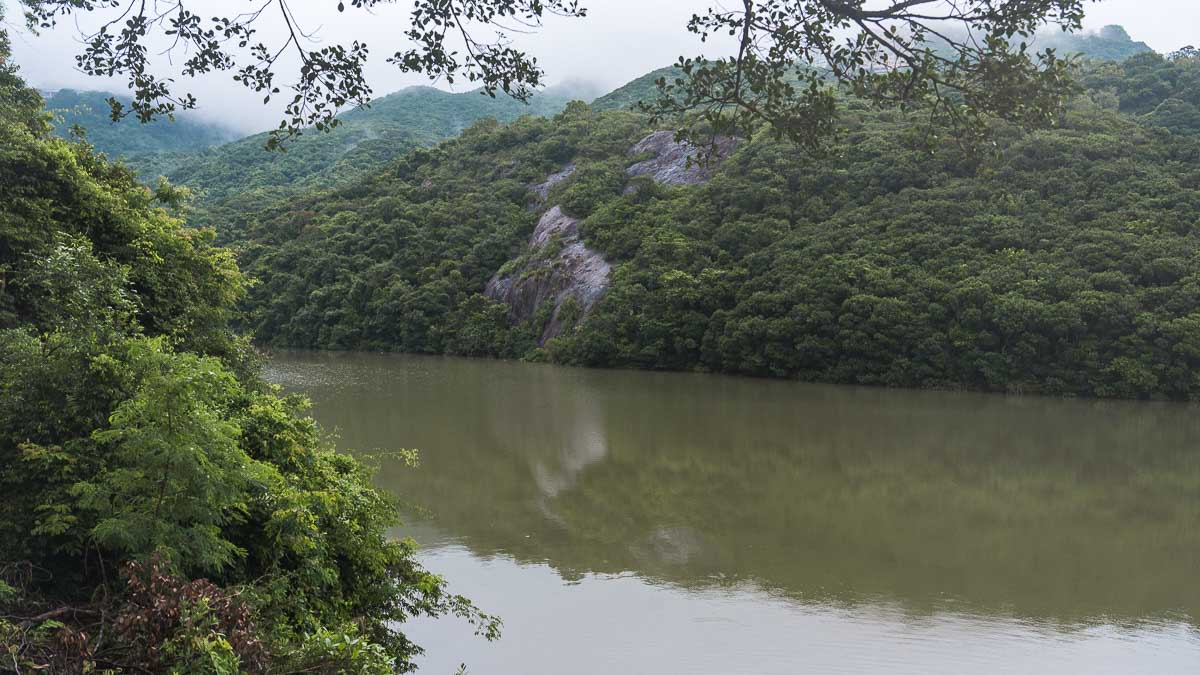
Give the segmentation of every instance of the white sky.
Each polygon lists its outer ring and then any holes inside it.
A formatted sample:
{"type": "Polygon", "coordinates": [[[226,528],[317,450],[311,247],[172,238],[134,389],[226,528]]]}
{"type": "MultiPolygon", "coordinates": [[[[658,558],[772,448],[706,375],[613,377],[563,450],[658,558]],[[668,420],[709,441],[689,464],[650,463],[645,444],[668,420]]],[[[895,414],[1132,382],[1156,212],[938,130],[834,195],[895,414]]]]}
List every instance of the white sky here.
{"type": "MultiPolygon", "coordinates": [[[[517,36],[517,46],[539,57],[550,83],[582,79],[609,89],[684,56],[722,53],[722,44],[701,45],[685,28],[688,16],[715,3],[711,0],[582,0],[590,15],[582,20],[552,19],[539,34],[517,36]]],[[[403,74],[387,63],[385,58],[406,45],[402,37],[411,3],[404,0],[377,8],[373,15],[350,7],[341,15],[336,10],[337,0],[292,0],[292,6],[307,30],[315,29],[321,45],[361,39],[373,49],[368,69],[369,80],[376,95],[386,94],[408,85],[428,83],[423,77],[403,74]]],[[[1095,29],[1110,23],[1123,24],[1134,39],[1144,41],[1157,51],[1168,52],[1190,44],[1200,44],[1200,0],[1098,0],[1089,6],[1084,28],[1095,29]]],[[[43,89],[62,88],[124,90],[124,83],[88,77],[75,69],[73,56],[79,52],[79,29],[72,20],[36,37],[23,31],[16,0],[0,0],[9,7],[9,23],[15,59],[29,83],[43,89]]],[[[176,88],[193,92],[200,101],[200,115],[220,119],[247,132],[272,127],[279,121],[279,107],[261,105],[261,99],[231,80],[229,72],[194,80],[181,80],[176,88]]],[[[192,0],[193,5],[214,16],[244,10],[252,5],[251,0],[192,0]]],[[[84,29],[95,26],[94,17],[82,16],[81,23],[84,29]]],[[[271,34],[264,23],[261,31],[267,39],[271,34]]],[[[287,82],[285,65],[280,82],[287,82]]]]}

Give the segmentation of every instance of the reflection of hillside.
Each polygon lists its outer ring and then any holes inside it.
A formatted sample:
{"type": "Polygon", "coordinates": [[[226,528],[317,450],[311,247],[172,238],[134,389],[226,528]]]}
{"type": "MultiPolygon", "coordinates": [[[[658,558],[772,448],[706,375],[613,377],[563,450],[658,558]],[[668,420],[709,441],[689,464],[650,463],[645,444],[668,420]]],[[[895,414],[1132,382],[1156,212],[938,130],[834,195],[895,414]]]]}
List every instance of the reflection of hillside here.
{"type": "Polygon", "coordinates": [[[1129,621],[1173,611],[1200,618],[1200,587],[1193,581],[1200,564],[1200,420],[1190,406],[1087,402],[829,387],[703,376],[574,370],[505,363],[360,355],[292,355],[283,359],[284,381],[294,381],[315,399],[318,419],[340,427],[345,445],[366,448],[400,445],[422,449],[422,466],[415,470],[385,465],[380,481],[433,513],[437,526],[480,554],[505,552],[522,561],[544,560],[563,573],[636,571],[646,577],[683,585],[711,585],[750,579],[795,598],[839,602],[883,598],[920,613],[954,602],[973,610],[1070,621],[1103,615],[1129,621]]]}

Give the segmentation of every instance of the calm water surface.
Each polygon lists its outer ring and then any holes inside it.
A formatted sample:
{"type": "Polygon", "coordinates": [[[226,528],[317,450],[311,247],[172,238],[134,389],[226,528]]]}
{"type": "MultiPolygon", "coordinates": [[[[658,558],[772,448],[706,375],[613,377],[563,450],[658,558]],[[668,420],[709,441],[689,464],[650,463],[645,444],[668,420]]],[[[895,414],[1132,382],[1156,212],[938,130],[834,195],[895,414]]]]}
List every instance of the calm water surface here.
{"type": "Polygon", "coordinates": [[[405,533],[422,544],[424,563],[505,623],[503,639],[488,644],[457,620],[422,621],[405,628],[426,650],[421,672],[448,674],[464,661],[473,675],[563,673],[1021,673],[1200,673],[1200,408],[1179,404],[1080,401],[838,387],[700,375],[568,369],[542,365],[393,355],[285,353],[275,355],[267,377],[314,400],[314,416],[339,435],[341,446],[364,451],[418,448],[420,467],[385,460],[378,481],[408,502],[405,533]]]}

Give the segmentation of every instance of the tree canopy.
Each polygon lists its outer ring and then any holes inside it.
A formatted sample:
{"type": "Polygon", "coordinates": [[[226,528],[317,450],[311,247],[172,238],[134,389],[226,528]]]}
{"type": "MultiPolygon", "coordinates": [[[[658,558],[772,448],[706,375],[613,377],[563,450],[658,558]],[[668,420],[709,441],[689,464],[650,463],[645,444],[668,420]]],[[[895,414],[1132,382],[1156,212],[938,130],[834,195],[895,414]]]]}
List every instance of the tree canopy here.
{"type": "MultiPolygon", "coordinates": [[[[734,54],[679,61],[687,77],[661,83],[662,97],[654,109],[661,116],[689,115],[719,129],[742,128],[765,121],[792,139],[813,144],[828,136],[835,112],[833,87],[845,84],[859,96],[882,105],[924,105],[935,114],[976,128],[981,117],[996,117],[1034,125],[1051,121],[1067,88],[1064,63],[1051,49],[1035,52],[1026,40],[1045,25],[1078,30],[1087,0],[958,0],[744,0],[730,9],[701,6],[685,28],[703,41],[722,33],[736,38],[734,54]]],[[[268,142],[273,144],[310,126],[321,131],[337,124],[336,113],[346,105],[368,103],[371,92],[364,70],[370,49],[362,41],[316,47],[306,34],[304,7],[288,0],[261,0],[240,14],[208,17],[194,1],[144,3],[137,0],[20,0],[31,28],[47,28],[68,15],[95,12],[100,28],[86,33],[77,64],[87,74],[126,77],[134,96],[128,106],[112,100],[113,118],[132,113],[144,121],[196,105],[194,96],[179,90],[173,78],[154,75],[152,42],[161,38],[185,56],[175,68],[182,77],[221,71],[265,98],[290,95],[284,118],[268,142]],[[281,42],[262,41],[260,27],[269,21],[281,27],[281,42]],[[292,53],[299,65],[295,74],[278,73],[282,54],[292,53]]],[[[400,70],[452,81],[460,77],[479,84],[489,96],[501,92],[524,101],[543,83],[545,72],[535,58],[520,50],[512,34],[541,28],[549,14],[584,19],[588,11],[576,0],[417,0],[402,31],[407,43],[387,59],[400,70]]],[[[384,0],[337,0],[339,13],[369,11],[384,0]]]]}
{"type": "Polygon", "coordinates": [[[189,228],[179,216],[182,192],[165,183],[150,191],[131,171],[98,155],[86,144],[54,138],[41,98],[16,76],[0,39],[0,491],[0,670],[7,672],[406,673],[419,649],[396,626],[414,616],[454,614],[475,620],[482,632],[494,636],[499,624],[447,590],[445,581],[416,564],[413,542],[389,535],[398,515],[391,500],[371,487],[369,471],[355,459],[334,450],[298,398],[284,398],[259,378],[249,343],[230,328],[247,285],[230,252],[213,245],[213,231],[189,228]]]}

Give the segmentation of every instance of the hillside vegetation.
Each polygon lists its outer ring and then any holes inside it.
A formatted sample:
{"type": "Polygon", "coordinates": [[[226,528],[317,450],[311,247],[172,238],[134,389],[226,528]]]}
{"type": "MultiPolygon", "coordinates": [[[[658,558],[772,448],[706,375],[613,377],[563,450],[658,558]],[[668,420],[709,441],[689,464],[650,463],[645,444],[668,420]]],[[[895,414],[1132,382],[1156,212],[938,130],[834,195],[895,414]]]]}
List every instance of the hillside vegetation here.
{"type": "Polygon", "coordinates": [[[1052,48],[1064,54],[1078,54],[1090,59],[1116,61],[1121,61],[1139,54],[1148,53],[1154,51],[1145,42],[1134,41],[1123,27],[1118,25],[1108,25],[1097,31],[1080,33],[1044,32],[1038,35],[1034,41],[1035,48],[1040,49],[1052,48]]]}
{"type": "Polygon", "coordinates": [[[649,103],[659,98],[659,93],[656,83],[661,77],[671,80],[683,76],[683,71],[673,66],[658,69],[641,76],[612,91],[601,96],[592,101],[593,110],[601,110],[636,109],[639,103],[644,102],[649,103]]]}
{"type": "Polygon", "coordinates": [[[398,631],[398,624],[415,616],[452,614],[473,619],[492,636],[497,624],[445,589],[445,581],[416,564],[412,543],[391,538],[397,512],[389,499],[371,487],[369,471],[330,446],[299,398],[283,398],[258,378],[249,344],[229,328],[246,283],[229,252],[213,245],[214,232],[189,228],[177,215],[182,194],[166,186],[151,192],[128,170],[81,145],[54,137],[40,97],[16,77],[0,32],[0,491],[0,670],[7,672],[95,673],[390,673],[410,671],[419,648],[398,631]]]}
{"type": "MultiPolygon", "coordinates": [[[[112,159],[178,153],[194,153],[235,139],[239,134],[231,128],[202,121],[187,112],[180,113],[174,121],[163,119],[151,124],[141,124],[135,119],[126,118],[118,122],[112,122],[108,100],[113,95],[105,92],[59,89],[46,97],[45,106],[56,117],[52,120],[54,132],[60,137],[69,138],[73,127],[78,126],[84,130],[89,143],[112,159]]],[[[126,103],[126,99],[116,97],[126,103]]]]}
{"type": "Polygon", "coordinates": [[[386,349],[541,359],[582,365],[707,370],[836,382],[1113,396],[1188,398],[1200,394],[1200,237],[1196,225],[1200,202],[1196,114],[1200,60],[1186,53],[1172,60],[1146,53],[1120,64],[1101,64],[1086,73],[1087,90],[1052,130],[995,129],[995,152],[970,153],[902,113],[873,111],[847,99],[845,138],[830,156],[814,159],[765,131],[742,140],[707,183],[673,186],[630,176],[630,148],[651,130],[640,115],[573,105],[556,118],[480,123],[455,140],[407,155],[392,168],[345,188],[259,212],[257,226],[239,235],[238,254],[258,282],[248,301],[254,333],[269,344],[337,349],[386,349]],[[525,243],[543,211],[553,204],[577,220],[583,242],[612,263],[611,287],[590,312],[557,305],[513,326],[510,307],[482,295],[497,272],[553,275],[554,241],[534,251],[525,243]],[[566,166],[574,169],[539,202],[530,188],[566,166]],[[551,313],[569,326],[560,336],[538,344],[551,313]]]}
{"type": "MultiPolygon", "coordinates": [[[[1111,25],[1094,32],[1080,33],[1046,32],[1038,34],[1033,43],[1033,48],[1039,50],[1052,48],[1064,55],[1077,55],[1089,60],[1106,61],[1122,61],[1135,55],[1154,51],[1146,44],[1132,39],[1122,26],[1111,25]]],[[[639,102],[652,103],[659,95],[656,83],[662,77],[671,80],[682,76],[683,72],[678,67],[671,66],[651,71],[610,92],[595,99],[592,103],[593,108],[599,110],[634,109],[639,102]]]]}
{"type": "MultiPolygon", "coordinates": [[[[241,227],[274,202],[345,184],[379,171],[409,151],[454,137],[485,116],[508,122],[522,115],[548,116],[559,112],[570,99],[591,100],[597,92],[579,82],[554,86],[536,95],[528,105],[506,97],[490,98],[477,92],[451,93],[429,87],[411,87],[372,101],[369,107],[350,110],[338,116],[343,123],[331,133],[307,133],[289,143],[287,152],[264,152],[268,134],[257,134],[234,140],[229,129],[198,122],[185,111],[175,123],[164,120],[142,126],[130,119],[115,125],[108,118],[107,94],[92,92],[81,94],[63,89],[48,105],[61,110],[66,119],[55,127],[66,138],[73,123],[84,127],[96,148],[114,158],[120,157],[152,185],[160,174],[193,190],[198,196],[189,217],[194,224],[218,226],[221,230],[241,227]]],[[[1131,39],[1120,26],[1110,26],[1094,34],[1049,34],[1039,37],[1038,48],[1052,46],[1066,53],[1080,53],[1098,59],[1121,58],[1150,48],[1131,39]]],[[[657,99],[656,81],[661,77],[676,78],[682,73],[670,66],[647,74],[593,101],[596,110],[634,109],[638,102],[657,99]]]]}
{"type": "Polygon", "coordinates": [[[426,147],[456,135],[485,116],[508,122],[524,115],[551,115],[558,112],[577,91],[572,88],[558,88],[539,93],[527,104],[506,97],[490,98],[477,92],[452,93],[429,87],[411,87],[373,101],[370,107],[351,110],[339,116],[343,123],[329,133],[309,132],[288,143],[284,151],[266,151],[267,133],[253,135],[198,153],[169,153],[129,158],[129,163],[147,180],[162,174],[177,184],[185,185],[201,195],[192,222],[215,225],[239,222],[271,202],[350,182],[383,168],[414,148],[426,147]]]}

